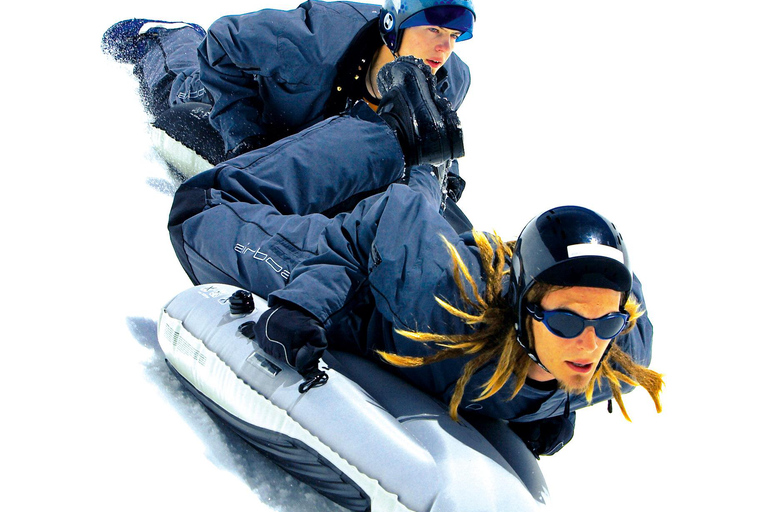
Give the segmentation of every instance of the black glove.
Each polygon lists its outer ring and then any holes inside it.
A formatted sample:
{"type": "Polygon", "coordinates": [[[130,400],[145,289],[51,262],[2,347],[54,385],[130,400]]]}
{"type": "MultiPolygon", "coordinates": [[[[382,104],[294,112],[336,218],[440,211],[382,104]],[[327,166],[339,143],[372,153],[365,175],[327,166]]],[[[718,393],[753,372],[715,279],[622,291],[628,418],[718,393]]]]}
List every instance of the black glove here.
{"type": "Polygon", "coordinates": [[[284,361],[305,377],[316,372],[319,360],[327,347],[327,342],[324,328],[317,319],[302,310],[283,305],[267,309],[256,322],[247,322],[240,326],[240,332],[255,341],[264,352],[278,360],[284,361]]]}
{"type": "Polygon", "coordinates": [[[453,173],[452,174],[449,170],[447,180],[447,191],[448,195],[454,202],[458,202],[462,194],[466,184],[465,180],[458,175],[453,173]]]}
{"type": "Polygon", "coordinates": [[[230,309],[230,313],[234,315],[249,314],[255,310],[255,303],[252,294],[245,290],[238,290],[229,297],[230,309]]]}
{"type": "Polygon", "coordinates": [[[576,413],[572,412],[567,416],[561,415],[531,422],[510,422],[509,426],[525,443],[537,459],[542,455],[552,455],[558,451],[574,437],[576,413]]]}

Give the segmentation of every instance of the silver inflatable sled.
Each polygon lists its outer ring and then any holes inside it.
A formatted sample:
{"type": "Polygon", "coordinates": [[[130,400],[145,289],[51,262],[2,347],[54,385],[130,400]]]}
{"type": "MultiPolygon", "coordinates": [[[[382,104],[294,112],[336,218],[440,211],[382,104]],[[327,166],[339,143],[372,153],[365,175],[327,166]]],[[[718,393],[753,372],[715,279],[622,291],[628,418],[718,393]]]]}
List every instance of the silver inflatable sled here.
{"type": "Polygon", "coordinates": [[[445,405],[412,386],[376,362],[343,352],[327,352],[321,364],[329,378],[324,385],[300,390],[305,379],[289,367],[265,355],[253,341],[239,333],[238,327],[246,321],[255,321],[266,308],[266,302],[254,295],[255,307],[251,313],[231,314],[229,299],[239,288],[218,284],[193,287],[173,298],[164,308],[158,325],[158,338],[172,372],[211,411],[247,441],[295,477],[302,480],[333,501],[352,511],[472,512],[531,511],[545,507],[549,493],[535,458],[522,442],[503,422],[479,418],[451,420],[445,405]]]}

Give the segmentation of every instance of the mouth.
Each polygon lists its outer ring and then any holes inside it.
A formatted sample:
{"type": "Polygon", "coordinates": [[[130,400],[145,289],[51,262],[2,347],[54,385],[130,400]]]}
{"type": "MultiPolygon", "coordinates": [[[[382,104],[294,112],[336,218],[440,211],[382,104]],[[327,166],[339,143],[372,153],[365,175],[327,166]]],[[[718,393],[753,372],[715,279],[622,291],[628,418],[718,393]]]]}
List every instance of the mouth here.
{"type": "Polygon", "coordinates": [[[592,362],[585,362],[587,363],[571,361],[566,361],[567,366],[572,370],[578,373],[589,373],[593,369],[594,365],[592,362]]]}
{"type": "Polygon", "coordinates": [[[424,60],[428,65],[434,69],[437,69],[441,67],[443,63],[442,62],[438,60],[428,59],[424,59],[424,60]]]}

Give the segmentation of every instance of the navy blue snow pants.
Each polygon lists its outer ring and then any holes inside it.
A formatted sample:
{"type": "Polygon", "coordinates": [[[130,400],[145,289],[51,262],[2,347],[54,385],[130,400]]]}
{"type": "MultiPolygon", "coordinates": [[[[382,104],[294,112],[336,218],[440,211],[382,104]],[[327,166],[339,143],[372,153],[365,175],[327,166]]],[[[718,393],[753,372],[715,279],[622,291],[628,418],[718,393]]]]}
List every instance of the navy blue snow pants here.
{"type": "Polygon", "coordinates": [[[213,100],[200,80],[200,68],[197,52],[198,48],[204,37],[192,28],[181,28],[164,33],[137,64],[134,69],[142,88],[141,92],[148,110],[154,117],[173,106],[190,102],[213,104],[213,100]]]}
{"type": "MultiPolygon", "coordinates": [[[[195,284],[218,282],[239,286],[266,298],[269,293],[284,286],[298,263],[318,253],[320,234],[337,211],[350,209],[358,200],[384,189],[404,176],[403,155],[396,137],[385,122],[366,105],[360,102],[348,114],[330,118],[268,146],[227,161],[184,182],[176,193],[169,220],[169,230],[174,249],[184,269],[195,284]]],[[[409,186],[419,189],[419,180],[435,179],[424,173],[417,173],[409,186]]]]}

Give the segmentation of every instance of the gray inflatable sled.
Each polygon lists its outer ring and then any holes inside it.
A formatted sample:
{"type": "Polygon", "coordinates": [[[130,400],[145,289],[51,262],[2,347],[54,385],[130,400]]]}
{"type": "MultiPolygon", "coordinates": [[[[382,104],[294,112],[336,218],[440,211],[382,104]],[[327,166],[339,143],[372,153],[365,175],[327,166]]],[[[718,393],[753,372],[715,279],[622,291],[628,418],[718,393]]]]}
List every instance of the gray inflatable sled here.
{"type": "Polygon", "coordinates": [[[423,393],[374,362],[347,353],[327,352],[321,363],[329,378],[325,384],[300,392],[304,379],[289,367],[265,355],[253,341],[239,333],[238,327],[246,321],[255,321],[266,308],[266,302],[255,296],[255,309],[249,314],[231,314],[229,299],[239,288],[217,284],[192,287],[172,299],[163,309],[158,326],[158,338],[171,370],[208,409],[234,429],[238,434],[293,475],[333,501],[353,511],[471,512],[530,511],[545,507],[549,493],[535,458],[519,438],[501,421],[480,418],[451,420],[444,404],[423,393]]]}

